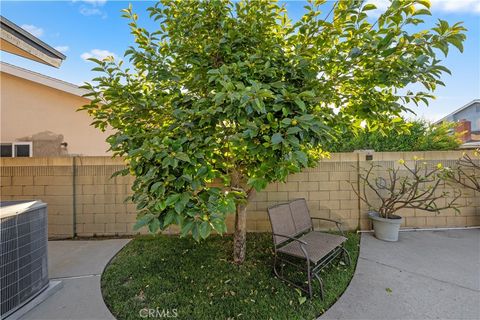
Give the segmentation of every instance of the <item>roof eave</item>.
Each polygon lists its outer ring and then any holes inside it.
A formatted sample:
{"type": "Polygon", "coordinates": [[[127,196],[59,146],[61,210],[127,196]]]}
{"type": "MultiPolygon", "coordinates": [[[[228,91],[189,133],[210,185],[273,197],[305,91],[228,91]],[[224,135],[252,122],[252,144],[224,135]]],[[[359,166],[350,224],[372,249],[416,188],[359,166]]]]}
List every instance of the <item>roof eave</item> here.
{"type": "Polygon", "coordinates": [[[16,52],[3,48],[1,49],[8,52],[55,67],[59,68],[61,64],[66,58],[66,56],[53,48],[28,32],[2,16],[0,16],[1,33],[0,38],[20,50],[21,52],[16,52]]]}

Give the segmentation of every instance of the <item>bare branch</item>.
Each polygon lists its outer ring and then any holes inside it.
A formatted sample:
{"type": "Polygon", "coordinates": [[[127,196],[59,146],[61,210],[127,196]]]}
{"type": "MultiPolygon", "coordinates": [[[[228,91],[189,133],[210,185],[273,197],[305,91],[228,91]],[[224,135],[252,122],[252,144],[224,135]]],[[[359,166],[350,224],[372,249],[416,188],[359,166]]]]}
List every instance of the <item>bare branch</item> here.
{"type": "Polygon", "coordinates": [[[449,179],[459,184],[464,187],[480,192],[480,149],[476,149],[474,155],[479,159],[473,159],[469,155],[465,153],[456,163],[457,167],[456,170],[452,171],[449,176],[449,179]]]}
{"type": "Polygon", "coordinates": [[[373,174],[373,168],[381,166],[371,164],[370,168],[358,176],[363,183],[363,196],[354,188],[355,193],[369,206],[377,211],[383,218],[388,218],[400,209],[406,208],[417,209],[432,212],[437,212],[451,208],[458,210],[458,205],[456,202],[461,195],[460,192],[454,194],[453,199],[444,205],[439,207],[437,201],[449,196],[450,192],[442,192],[439,196],[436,192],[448,176],[443,172],[447,170],[440,165],[434,168],[429,168],[426,163],[420,164],[418,160],[415,160],[414,165],[410,167],[404,161],[400,162],[407,175],[400,175],[400,166],[396,169],[388,169],[388,180],[384,186],[377,183],[380,177],[373,174]],[[376,207],[372,206],[372,200],[367,195],[365,189],[370,188],[375,193],[377,198],[381,201],[380,205],[376,207]]]}

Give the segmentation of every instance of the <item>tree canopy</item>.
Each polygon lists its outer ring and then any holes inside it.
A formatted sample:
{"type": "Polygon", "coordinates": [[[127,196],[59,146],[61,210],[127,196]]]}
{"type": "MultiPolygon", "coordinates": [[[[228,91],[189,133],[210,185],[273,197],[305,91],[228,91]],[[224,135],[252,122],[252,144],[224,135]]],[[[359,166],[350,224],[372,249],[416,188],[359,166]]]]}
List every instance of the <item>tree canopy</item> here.
{"type": "Polygon", "coordinates": [[[152,233],[178,223],[184,236],[190,232],[196,240],[207,237],[214,230],[219,233],[226,233],[225,216],[237,209],[235,241],[245,244],[245,201],[272,181],[284,181],[288,175],[313,165],[328,153],[324,146],[344,132],[364,125],[373,130],[380,130],[402,121],[401,113],[409,110],[404,104],[428,102],[443,73],[449,70],[440,64],[439,51],[446,55],[451,44],[461,50],[465,29],[458,23],[451,26],[441,19],[433,28],[414,32],[422,22],[421,16],[430,14],[427,0],[394,0],[386,11],[376,20],[368,19],[368,12],[376,7],[363,1],[343,0],[332,5],[324,1],[310,1],[298,22],[289,19],[285,6],[269,0],[241,1],[222,0],[200,1],[174,1],[164,0],[148,9],[151,18],[158,22],[159,28],[152,33],[138,25],[138,16],[130,7],[122,12],[128,20],[136,44],[125,51],[126,63],[112,58],[101,61],[92,58],[100,75],[84,87],[91,91],[92,102],[84,107],[96,120],[92,123],[101,129],[112,127],[115,133],[107,139],[115,155],[125,156],[129,168],[121,174],[134,174],[133,199],[140,213],[137,226],[147,225],[152,233]],[[405,89],[412,83],[423,84],[424,91],[409,91],[405,89]]]}

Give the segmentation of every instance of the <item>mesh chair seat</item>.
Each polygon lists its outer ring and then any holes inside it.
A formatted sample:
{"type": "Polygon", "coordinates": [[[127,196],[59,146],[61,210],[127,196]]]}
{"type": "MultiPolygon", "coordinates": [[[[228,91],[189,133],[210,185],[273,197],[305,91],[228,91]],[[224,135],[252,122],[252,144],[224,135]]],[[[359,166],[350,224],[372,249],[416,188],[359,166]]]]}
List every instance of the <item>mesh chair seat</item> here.
{"type": "MultiPolygon", "coordinates": [[[[315,264],[319,262],[323,258],[340,245],[348,239],[346,237],[321,232],[313,231],[306,234],[299,238],[300,240],[305,241],[308,245],[304,245],[309,257],[310,261],[315,264]]],[[[297,241],[293,241],[278,249],[278,252],[297,257],[305,259],[305,255],[301,248],[301,244],[297,241]]]]}

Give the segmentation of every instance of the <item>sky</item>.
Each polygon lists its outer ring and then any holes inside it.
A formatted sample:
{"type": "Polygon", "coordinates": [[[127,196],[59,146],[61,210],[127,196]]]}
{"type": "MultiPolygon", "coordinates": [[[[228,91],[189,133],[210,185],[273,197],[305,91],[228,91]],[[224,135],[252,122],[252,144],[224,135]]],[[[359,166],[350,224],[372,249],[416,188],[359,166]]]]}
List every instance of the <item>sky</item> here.
{"type": "MultiPolygon", "coordinates": [[[[0,60],[75,84],[80,85],[94,77],[92,62],[85,60],[90,57],[102,58],[109,55],[121,58],[128,46],[133,44],[133,39],[130,34],[126,19],[121,18],[120,10],[132,3],[133,9],[139,16],[140,24],[151,31],[158,29],[158,23],[149,20],[146,9],[155,3],[148,1],[113,1],[99,0],[47,1],[16,1],[0,0],[0,14],[20,26],[48,44],[65,54],[67,58],[59,69],[47,66],[0,51],[0,60]]],[[[465,49],[463,55],[453,48],[443,64],[452,71],[452,75],[445,74],[442,80],[447,86],[437,88],[435,93],[436,99],[430,102],[429,106],[413,107],[416,117],[431,121],[435,121],[457,109],[474,99],[480,98],[480,0],[430,0],[432,4],[432,16],[424,18],[426,27],[432,27],[439,18],[445,20],[452,24],[462,20],[467,30],[467,39],[464,44],[465,49]]],[[[305,1],[285,1],[289,16],[294,20],[299,19],[304,11],[305,1]]],[[[388,4],[388,0],[367,0],[377,5],[377,10],[371,11],[372,19],[376,18],[388,4]]]]}

